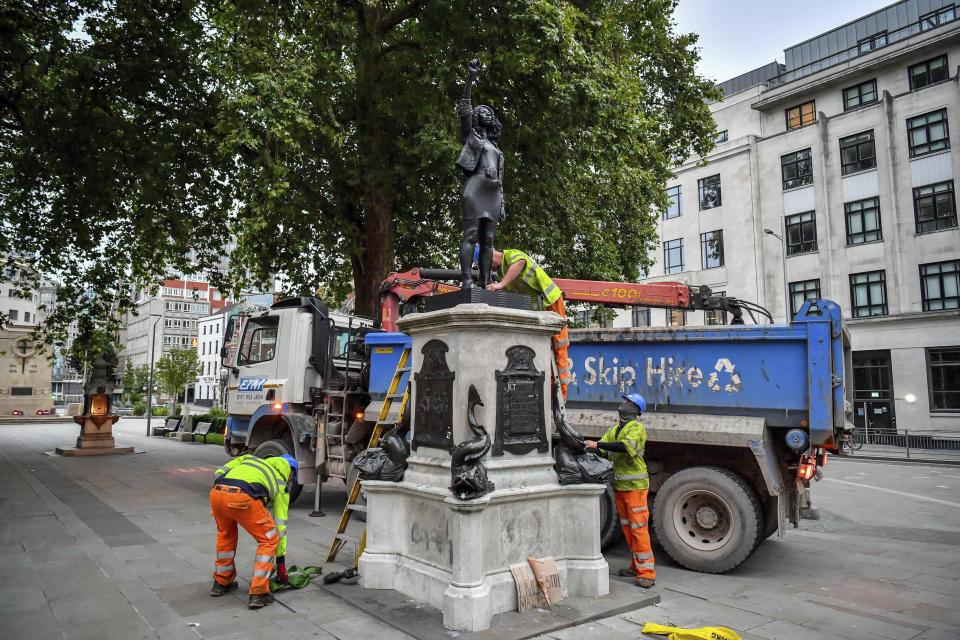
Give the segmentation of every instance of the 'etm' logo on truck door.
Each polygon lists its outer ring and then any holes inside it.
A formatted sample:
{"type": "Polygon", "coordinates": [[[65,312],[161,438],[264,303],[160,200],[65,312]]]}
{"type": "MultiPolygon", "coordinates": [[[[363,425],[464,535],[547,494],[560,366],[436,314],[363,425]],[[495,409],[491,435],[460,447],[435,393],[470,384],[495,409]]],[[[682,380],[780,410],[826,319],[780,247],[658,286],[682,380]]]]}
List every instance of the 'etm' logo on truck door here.
{"type": "Polygon", "coordinates": [[[245,378],[241,378],[238,385],[238,392],[251,391],[261,391],[267,379],[264,377],[247,377],[245,378]]]}

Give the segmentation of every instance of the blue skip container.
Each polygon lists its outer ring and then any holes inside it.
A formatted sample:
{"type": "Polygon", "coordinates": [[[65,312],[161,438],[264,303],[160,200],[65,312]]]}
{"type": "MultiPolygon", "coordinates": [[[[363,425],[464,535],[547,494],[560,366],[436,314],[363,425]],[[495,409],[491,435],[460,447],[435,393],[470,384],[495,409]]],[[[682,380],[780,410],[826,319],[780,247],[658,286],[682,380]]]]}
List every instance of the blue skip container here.
{"type": "MultiPolygon", "coordinates": [[[[404,349],[411,347],[412,341],[410,337],[401,333],[367,333],[364,340],[371,350],[369,389],[370,394],[386,394],[404,349]]],[[[410,371],[404,373],[398,391],[402,392],[409,381],[410,371]]]]}

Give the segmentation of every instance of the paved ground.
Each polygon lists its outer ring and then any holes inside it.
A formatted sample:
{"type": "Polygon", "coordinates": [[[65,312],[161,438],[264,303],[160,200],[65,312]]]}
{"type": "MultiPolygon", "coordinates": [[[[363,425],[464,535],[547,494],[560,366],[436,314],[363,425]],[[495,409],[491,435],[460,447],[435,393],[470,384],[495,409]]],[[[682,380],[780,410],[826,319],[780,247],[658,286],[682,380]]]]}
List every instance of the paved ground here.
{"type": "MultiPolygon", "coordinates": [[[[147,452],[138,455],[91,459],[48,457],[41,452],[73,442],[76,425],[0,425],[0,572],[0,636],[5,638],[216,639],[263,638],[405,638],[410,637],[317,587],[280,594],[281,603],[260,611],[247,610],[245,593],[216,600],[208,597],[215,529],[205,502],[213,467],[223,460],[222,448],[144,438],[145,420],[121,420],[117,439],[147,452]]],[[[784,541],[768,540],[738,571],[721,577],[682,570],[659,553],[657,586],[662,604],[548,635],[561,640],[640,638],[644,621],[690,626],[725,625],[738,631],[745,639],[808,640],[874,638],[942,640],[960,638],[960,475],[957,467],[833,459],[813,493],[824,518],[790,531],[784,541]]],[[[310,494],[291,510],[289,564],[320,564],[344,498],[342,484],[331,483],[325,492],[327,519],[309,519],[310,494]]],[[[625,546],[607,555],[613,569],[627,563],[625,546]]],[[[252,540],[242,535],[238,558],[253,557],[252,540]]],[[[239,562],[241,576],[249,576],[251,568],[239,562]]]]}

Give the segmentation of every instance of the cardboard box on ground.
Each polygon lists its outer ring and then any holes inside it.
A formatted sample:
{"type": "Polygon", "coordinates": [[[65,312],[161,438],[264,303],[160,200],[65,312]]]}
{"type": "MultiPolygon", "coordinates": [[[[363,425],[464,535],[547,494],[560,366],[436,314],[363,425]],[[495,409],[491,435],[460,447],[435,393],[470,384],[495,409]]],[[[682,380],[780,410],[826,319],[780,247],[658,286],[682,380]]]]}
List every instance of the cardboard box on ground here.
{"type": "Polygon", "coordinates": [[[518,611],[522,612],[554,604],[562,600],[562,590],[560,584],[559,573],[555,560],[552,556],[539,559],[530,558],[529,562],[514,564],[509,567],[515,581],[518,599],[518,611]]]}

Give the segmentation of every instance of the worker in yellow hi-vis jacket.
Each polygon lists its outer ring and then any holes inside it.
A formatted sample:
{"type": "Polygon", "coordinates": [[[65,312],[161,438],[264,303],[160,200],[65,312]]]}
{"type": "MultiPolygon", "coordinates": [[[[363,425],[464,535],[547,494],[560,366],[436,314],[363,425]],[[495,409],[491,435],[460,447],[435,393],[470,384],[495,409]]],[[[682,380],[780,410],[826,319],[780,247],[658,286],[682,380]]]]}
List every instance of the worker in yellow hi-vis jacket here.
{"type": "Polygon", "coordinates": [[[237,589],[236,574],[234,561],[238,538],[238,524],[254,537],[258,543],[249,593],[249,608],[260,608],[275,602],[270,590],[269,579],[276,563],[278,580],[287,581],[285,562],[286,538],[290,486],[296,479],[298,467],[295,457],[287,455],[262,459],[252,455],[244,455],[230,461],[215,471],[215,485],[210,493],[210,503],[218,528],[214,581],[210,594],[216,598],[237,589]],[[273,515],[267,510],[266,505],[272,506],[273,515]]]}
{"type": "Polygon", "coordinates": [[[620,576],[634,576],[636,585],[647,589],[654,585],[656,576],[654,558],[648,529],[649,513],[647,498],[649,487],[649,478],[643,455],[647,437],[645,429],[638,419],[646,407],[646,400],[639,392],[623,396],[624,402],[618,406],[619,422],[608,430],[599,442],[585,440],[586,449],[597,448],[599,454],[609,458],[613,463],[616,504],[624,536],[633,554],[631,567],[618,570],[620,576]]]}

